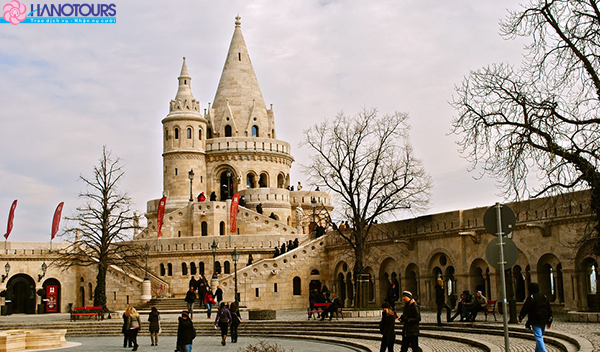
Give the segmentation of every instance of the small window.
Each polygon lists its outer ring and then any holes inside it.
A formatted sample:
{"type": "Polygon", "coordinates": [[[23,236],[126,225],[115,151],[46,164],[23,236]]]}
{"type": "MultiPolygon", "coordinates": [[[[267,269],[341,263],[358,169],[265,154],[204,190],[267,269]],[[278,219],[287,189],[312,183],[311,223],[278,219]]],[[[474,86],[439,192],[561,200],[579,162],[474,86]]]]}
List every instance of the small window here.
{"type": "Polygon", "coordinates": [[[229,261],[225,261],[224,264],[224,274],[229,274],[231,273],[230,268],[230,263],[229,261]]]}
{"type": "Polygon", "coordinates": [[[198,133],[199,139],[200,140],[202,140],[202,129],[199,129],[198,133]]]}
{"type": "Polygon", "coordinates": [[[239,51],[238,56],[238,60],[241,61],[241,54],[239,51]]]}
{"type": "Polygon", "coordinates": [[[252,137],[258,137],[259,135],[259,131],[258,126],[254,125],[252,127],[252,137]]]}
{"type": "Polygon", "coordinates": [[[197,272],[196,265],[194,262],[191,262],[190,265],[190,274],[192,275],[196,275],[197,272]]]}
{"type": "Polygon", "coordinates": [[[220,223],[219,230],[220,236],[224,236],[225,234],[225,222],[221,221],[220,223]]]}
{"type": "Polygon", "coordinates": [[[259,288],[257,288],[259,287],[255,288],[255,295],[258,299],[259,295],[259,288]]]}
{"type": "Polygon", "coordinates": [[[274,291],[275,293],[278,292],[277,283],[274,283],[274,291]]]}
{"type": "Polygon", "coordinates": [[[179,130],[180,129],[176,128],[174,130],[174,138],[177,139],[179,138],[179,130]]]}
{"type": "Polygon", "coordinates": [[[207,138],[210,139],[213,137],[212,130],[213,129],[209,128],[207,130],[207,138]]]}
{"type": "Polygon", "coordinates": [[[167,265],[167,274],[168,276],[172,276],[173,271],[172,269],[172,265],[173,264],[169,263],[167,265]]]}
{"type": "Polygon", "coordinates": [[[187,265],[186,263],[182,263],[182,275],[186,276],[187,274],[188,276],[188,270],[187,265]]]}
{"type": "Polygon", "coordinates": [[[203,236],[207,236],[208,234],[208,225],[206,221],[203,221],[201,224],[201,235],[203,236]]]}
{"type": "Polygon", "coordinates": [[[226,125],[225,128],[225,137],[232,137],[232,127],[230,125],[226,125]]]}
{"type": "Polygon", "coordinates": [[[198,270],[199,274],[200,274],[204,275],[205,273],[205,266],[203,262],[199,262],[198,265],[198,270]]]}
{"type": "Polygon", "coordinates": [[[215,264],[215,273],[220,274],[221,272],[221,263],[218,261],[216,261],[215,264]]]}
{"type": "Polygon", "coordinates": [[[187,128],[187,139],[191,139],[192,137],[192,130],[191,128],[187,128]]]}
{"type": "Polygon", "coordinates": [[[293,278],[293,295],[301,295],[301,281],[300,277],[297,277],[297,276],[293,278]]]}
{"type": "Polygon", "coordinates": [[[161,263],[160,266],[160,274],[161,276],[165,276],[166,274],[166,272],[164,264],[161,263]]]}
{"type": "Polygon", "coordinates": [[[165,131],[165,140],[168,140],[169,136],[168,134],[168,130],[166,128],[165,131]]]}

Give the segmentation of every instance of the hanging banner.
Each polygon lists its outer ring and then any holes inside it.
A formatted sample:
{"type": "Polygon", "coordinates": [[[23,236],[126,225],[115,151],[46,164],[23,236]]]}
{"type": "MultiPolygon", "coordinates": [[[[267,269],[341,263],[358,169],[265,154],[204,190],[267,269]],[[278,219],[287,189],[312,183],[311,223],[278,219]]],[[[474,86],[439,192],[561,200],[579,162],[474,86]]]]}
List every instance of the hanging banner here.
{"type": "Polygon", "coordinates": [[[157,237],[161,237],[162,235],[161,229],[162,229],[163,220],[167,197],[165,196],[164,196],[160,199],[157,212],[157,237]]]}
{"type": "Polygon", "coordinates": [[[13,202],[10,210],[9,215],[7,226],[7,231],[4,236],[7,240],[13,228],[13,224],[14,214],[17,204],[17,200],[13,200],[15,201],[13,202]]]}
{"type": "Polygon", "coordinates": [[[230,232],[233,233],[237,232],[237,223],[236,225],[237,218],[239,201],[240,197],[240,193],[238,192],[233,195],[230,212],[230,232]]]}
{"type": "Polygon", "coordinates": [[[57,232],[58,232],[60,224],[62,210],[64,205],[64,202],[60,202],[62,203],[59,203],[55,211],[52,224],[51,237],[52,241],[55,237],[57,232]]]}
{"type": "Polygon", "coordinates": [[[49,313],[57,313],[58,311],[58,286],[46,286],[46,312],[49,313]]]}

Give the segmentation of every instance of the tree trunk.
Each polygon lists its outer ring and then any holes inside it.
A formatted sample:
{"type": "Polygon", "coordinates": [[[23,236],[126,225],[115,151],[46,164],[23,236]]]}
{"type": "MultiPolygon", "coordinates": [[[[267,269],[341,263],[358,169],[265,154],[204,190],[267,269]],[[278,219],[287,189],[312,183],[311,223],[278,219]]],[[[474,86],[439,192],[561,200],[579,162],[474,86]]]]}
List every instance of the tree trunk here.
{"type": "Polygon", "coordinates": [[[365,308],[363,303],[363,299],[362,294],[363,294],[360,279],[361,275],[364,270],[364,246],[362,246],[358,242],[355,248],[355,262],[353,270],[354,281],[355,285],[355,296],[354,307],[359,308],[365,308]]]}
{"type": "Polygon", "coordinates": [[[98,273],[96,279],[96,287],[94,291],[94,306],[101,306],[106,309],[106,284],[107,264],[100,262],[98,265],[98,273]]]}

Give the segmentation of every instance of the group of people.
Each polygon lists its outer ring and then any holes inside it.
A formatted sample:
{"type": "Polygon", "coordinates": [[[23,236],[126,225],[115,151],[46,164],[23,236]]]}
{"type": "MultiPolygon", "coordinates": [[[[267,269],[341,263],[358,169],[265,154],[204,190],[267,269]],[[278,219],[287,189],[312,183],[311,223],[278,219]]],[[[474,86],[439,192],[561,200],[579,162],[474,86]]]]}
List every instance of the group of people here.
{"type": "Polygon", "coordinates": [[[291,240],[288,241],[287,248],[285,241],[280,247],[276,246],[274,250],[274,258],[285,253],[287,252],[285,251],[290,251],[298,247],[299,245],[299,241],[296,237],[293,241],[291,240]]]}
{"type": "Polygon", "coordinates": [[[312,289],[309,294],[309,314],[308,318],[311,319],[313,316],[313,311],[316,311],[315,304],[318,303],[330,303],[327,307],[323,309],[323,313],[317,313],[317,318],[323,321],[328,317],[331,321],[334,315],[339,309],[343,307],[342,303],[335,293],[330,293],[330,292],[326,285],[323,285],[320,291],[315,288],[312,289]]]}
{"type": "MultiPolygon", "coordinates": [[[[220,302],[216,315],[214,323],[215,329],[219,328],[221,331],[221,343],[224,347],[226,344],[227,333],[230,328],[231,330],[231,343],[237,343],[238,335],[238,327],[242,320],[237,302],[233,302],[230,307],[226,302],[220,302]]],[[[193,319],[189,310],[184,310],[178,320],[178,326],[176,347],[179,352],[191,352],[192,350],[193,341],[196,336],[196,330],[193,325],[193,319]]]]}
{"type": "MultiPolygon", "coordinates": [[[[407,352],[409,347],[416,352],[421,351],[418,346],[419,324],[421,320],[420,310],[418,305],[414,299],[412,293],[408,291],[403,291],[402,296],[402,300],[404,303],[402,314],[398,316],[395,306],[395,300],[392,307],[390,300],[386,300],[382,305],[382,318],[379,324],[380,331],[382,338],[380,352],[393,352],[396,337],[395,326],[396,319],[403,323],[402,336],[401,352],[407,352]]],[[[393,287],[394,285],[389,286],[393,287]]]]}
{"type": "MultiPolygon", "coordinates": [[[[197,197],[198,202],[204,202],[206,201],[206,197],[204,193],[205,192],[200,192],[197,197]]],[[[213,190],[210,195],[210,201],[215,201],[217,200],[217,196],[215,192],[213,190]]]]}
{"type": "Polygon", "coordinates": [[[205,277],[201,274],[197,281],[193,275],[189,282],[189,289],[186,294],[185,301],[187,304],[187,310],[191,318],[193,318],[194,310],[194,305],[197,299],[199,300],[200,307],[205,306],[207,310],[207,317],[210,319],[213,305],[217,303],[217,308],[223,300],[223,291],[218,284],[214,294],[205,277]]]}

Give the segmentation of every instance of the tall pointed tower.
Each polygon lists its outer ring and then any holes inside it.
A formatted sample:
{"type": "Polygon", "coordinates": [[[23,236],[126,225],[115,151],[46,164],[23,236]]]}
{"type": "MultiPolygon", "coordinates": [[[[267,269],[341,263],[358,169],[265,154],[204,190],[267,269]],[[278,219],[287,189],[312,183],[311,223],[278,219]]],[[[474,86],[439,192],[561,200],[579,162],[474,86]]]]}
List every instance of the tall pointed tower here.
{"type": "Polygon", "coordinates": [[[200,110],[200,103],[194,97],[191,90],[191,79],[184,56],[181,72],[178,78],[179,86],[175,97],[170,103],[169,114],[162,120],[163,128],[163,192],[168,198],[168,207],[174,207],[184,205],[190,200],[190,192],[193,199],[200,191],[206,191],[206,174],[205,149],[207,122],[200,110]],[[190,180],[190,171],[193,171],[193,179],[190,180]]]}

